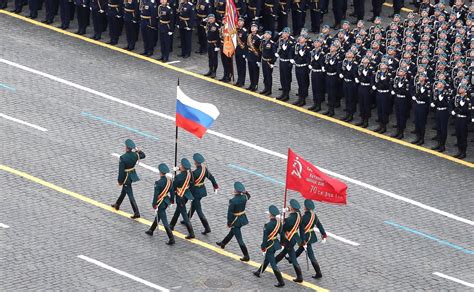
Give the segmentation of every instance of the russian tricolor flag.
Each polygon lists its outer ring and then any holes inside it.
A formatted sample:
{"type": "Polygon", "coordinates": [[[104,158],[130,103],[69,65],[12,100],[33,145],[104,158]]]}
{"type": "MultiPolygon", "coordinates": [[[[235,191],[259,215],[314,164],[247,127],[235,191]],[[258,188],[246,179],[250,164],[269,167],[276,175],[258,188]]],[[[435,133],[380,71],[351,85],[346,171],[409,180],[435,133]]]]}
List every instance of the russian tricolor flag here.
{"type": "Polygon", "coordinates": [[[178,85],[177,90],[176,117],[176,126],[181,128],[191,133],[201,139],[207,130],[217,118],[220,113],[215,105],[207,103],[201,103],[193,100],[183,93],[178,85]]]}

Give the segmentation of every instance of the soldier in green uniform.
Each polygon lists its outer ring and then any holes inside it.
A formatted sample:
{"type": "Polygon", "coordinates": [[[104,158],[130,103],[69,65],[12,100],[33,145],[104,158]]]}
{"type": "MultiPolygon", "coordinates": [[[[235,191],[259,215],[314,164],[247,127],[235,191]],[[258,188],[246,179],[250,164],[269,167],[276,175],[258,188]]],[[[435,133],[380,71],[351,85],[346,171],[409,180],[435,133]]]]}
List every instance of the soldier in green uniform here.
{"type": "Polygon", "coordinates": [[[281,249],[280,243],[277,237],[281,230],[281,222],[276,216],[280,214],[278,209],[275,205],[271,205],[268,212],[270,220],[264,227],[263,238],[261,246],[261,249],[265,258],[263,265],[257,271],[253,273],[255,276],[260,277],[260,274],[264,272],[269,263],[271,266],[276,277],[278,282],[274,287],[283,287],[285,284],[281,273],[276,263],[275,256],[275,252],[281,249]]]}
{"type": "Polygon", "coordinates": [[[303,229],[303,225],[299,223],[301,223],[300,205],[295,199],[291,199],[289,209],[289,216],[285,219],[282,230],[280,238],[281,238],[281,242],[284,247],[283,251],[279,254],[276,258],[277,263],[281,261],[287,253],[289,255],[297,276],[293,281],[299,283],[303,281],[302,273],[301,268],[298,263],[294,247],[296,244],[300,244],[301,240],[299,235],[304,233],[303,229]]]}
{"type": "Polygon", "coordinates": [[[318,279],[322,277],[320,267],[315,257],[314,252],[311,245],[317,242],[317,237],[314,231],[314,225],[318,228],[322,236],[323,243],[326,241],[327,235],[325,231],[323,226],[314,211],[315,207],[313,200],[306,199],[304,202],[305,212],[302,218],[301,226],[302,225],[305,233],[301,236],[302,240],[300,247],[296,250],[296,257],[299,257],[305,250],[307,254],[316,273],[312,278],[318,279]]]}
{"type": "Polygon", "coordinates": [[[156,216],[149,230],[145,232],[147,234],[151,236],[156,228],[160,220],[161,220],[169,239],[167,243],[169,245],[173,245],[175,241],[172,231],[169,226],[166,213],[166,209],[171,203],[168,193],[171,191],[172,184],[172,180],[166,176],[170,170],[166,164],[162,163],[158,167],[160,174],[160,179],[155,182],[154,191],[154,195],[152,205],[156,212],[156,216]]]}
{"type": "Polygon", "coordinates": [[[136,144],[130,139],[125,140],[126,153],[120,156],[119,166],[118,181],[118,185],[122,187],[121,193],[115,204],[110,205],[116,210],[119,210],[121,204],[126,194],[128,196],[133,210],[135,214],[130,218],[135,219],[140,218],[140,215],[138,207],[134,198],[132,187],[132,183],[140,180],[136,172],[135,167],[140,160],[145,158],[145,153],[136,147],[136,144]]]}
{"type": "Polygon", "coordinates": [[[175,177],[172,188],[171,197],[171,203],[174,204],[176,198],[177,207],[170,223],[171,230],[173,230],[180,214],[181,214],[188,231],[188,235],[184,238],[189,239],[195,238],[194,232],[188,216],[186,208],[186,204],[188,200],[193,200],[193,196],[190,190],[193,184],[194,179],[191,170],[191,165],[189,161],[185,158],[183,158],[179,167],[180,173],[175,177]]]}
{"type": "Polygon", "coordinates": [[[229,202],[227,217],[227,225],[230,229],[228,235],[220,242],[215,243],[223,249],[224,249],[226,245],[232,238],[234,234],[244,256],[240,260],[246,262],[250,260],[247,248],[242,238],[241,229],[244,226],[248,224],[248,220],[245,211],[247,201],[249,200],[251,196],[245,189],[244,185],[240,182],[234,182],[234,197],[229,202]]]}
{"type": "Polygon", "coordinates": [[[207,192],[206,187],[204,184],[206,178],[210,180],[213,186],[215,193],[219,187],[215,179],[204,164],[205,160],[203,156],[197,152],[193,156],[196,168],[193,172],[194,182],[191,188],[191,192],[194,198],[191,204],[190,210],[188,216],[190,220],[196,210],[205,230],[201,233],[204,235],[211,232],[209,224],[202,210],[201,199],[207,196],[207,192]]]}

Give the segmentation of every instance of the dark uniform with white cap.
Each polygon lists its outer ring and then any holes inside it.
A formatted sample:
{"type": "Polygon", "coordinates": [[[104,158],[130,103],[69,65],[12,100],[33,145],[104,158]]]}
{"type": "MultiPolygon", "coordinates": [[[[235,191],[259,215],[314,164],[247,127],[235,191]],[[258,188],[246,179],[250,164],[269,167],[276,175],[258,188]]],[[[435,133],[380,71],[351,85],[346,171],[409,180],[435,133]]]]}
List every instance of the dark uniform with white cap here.
{"type": "Polygon", "coordinates": [[[187,228],[188,232],[186,239],[190,239],[195,238],[194,232],[188,216],[186,208],[186,204],[188,200],[193,200],[193,196],[190,190],[192,186],[194,181],[192,173],[190,170],[191,166],[190,162],[184,157],[181,161],[180,169],[180,173],[175,177],[172,188],[171,197],[171,203],[173,204],[176,198],[176,204],[177,204],[175,212],[171,220],[170,225],[171,230],[174,230],[175,225],[178,219],[179,215],[181,215],[187,228]]]}
{"type": "Polygon", "coordinates": [[[170,170],[166,164],[162,163],[158,167],[160,174],[160,179],[155,182],[154,191],[154,195],[152,205],[156,212],[156,216],[150,228],[146,233],[151,236],[156,228],[161,219],[161,221],[170,240],[167,243],[169,246],[175,243],[174,237],[172,231],[169,226],[166,213],[167,207],[172,204],[168,195],[171,190],[172,186],[172,180],[166,176],[170,170]]]}
{"type": "Polygon", "coordinates": [[[274,64],[276,60],[275,54],[277,50],[277,46],[273,40],[271,39],[272,35],[272,31],[265,31],[263,39],[260,43],[260,49],[262,56],[262,69],[264,81],[264,89],[259,93],[266,95],[272,95],[272,85],[273,81],[272,76],[274,64]]]}
{"type": "Polygon", "coordinates": [[[135,167],[140,160],[145,158],[145,153],[137,148],[135,143],[130,139],[125,140],[126,153],[120,156],[118,179],[118,184],[123,187],[120,195],[115,204],[110,205],[117,210],[119,210],[120,206],[124,199],[125,195],[128,195],[134,214],[131,218],[133,219],[140,218],[140,215],[138,207],[134,198],[132,187],[132,183],[140,180],[136,172],[135,167]],[[132,151],[134,149],[137,151],[132,151]]]}
{"type": "Polygon", "coordinates": [[[268,212],[270,220],[264,227],[261,249],[265,258],[262,266],[258,270],[253,273],[255,276],[260,277],[260,274],[264,272],[269,263],[278,281],[275,287],[283,287],[285,284],[281,273],[276,263],[275,256],[275,252],[281,249],[280,243],[277,237],[281,231],[281,223],[280,218],[276,218],[280,214],[277,206],[271,205],[268,212]]]}
{"type": "Polygon", "coordinates": [[[294,38],[290,34],[290,27],[284,27],[280,34],[281,35],[277,43],[278,45],[278,50],[275,56],[279,58],[279,65],[280,81],[282,92],[281,96],[277,97],[278,100],[285,101],[289,100],[289,93],[291,88],[292,76],[292,70],[293,66],[291,60],[293,57],[293,53],[295,42],[294,38]]]}
{"type": "Polygon", "coordinates": [[[234,182],[234,197],[229,201],[229,205],[227,215],[227,225],[230,229],[228,235],[220,242],[216,242],[217,245],[224,249],[231,239],[235,236],[238,243],[244,256],[239,260],[244,261],[248,261],[250,260],[247,248],[243,240],[240,228],[248,224],[248,220],[245,211],[247,201],[250,199],[250,195],[245,189],[244,185],[240,182],[234,182]]]}

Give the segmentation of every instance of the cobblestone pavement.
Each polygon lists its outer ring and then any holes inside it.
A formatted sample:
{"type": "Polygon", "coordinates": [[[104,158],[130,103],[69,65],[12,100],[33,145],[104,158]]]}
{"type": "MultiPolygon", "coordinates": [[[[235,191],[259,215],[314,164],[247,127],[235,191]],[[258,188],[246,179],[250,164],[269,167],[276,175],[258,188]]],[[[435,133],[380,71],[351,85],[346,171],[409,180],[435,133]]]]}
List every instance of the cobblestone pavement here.
{"type": "MultiPolygon", "coordinates": [[[[0,62],[0,82],[13,90],[0,88],[1,113],[44,127],[45,132],[4,119],[0,121],[0,133],[2,148],[0,163],[22,171],[105,204],[113,203],[120,191],[115,186],[117,159],[111,153],[122,153],[124,139],[133,138],[148,156],[142,163],[155,167],[161,162],[173,163],[174,124],[171,120],[104,98],[104,94],[171,116],[175,111],[176,81],[180,77],[183,91],[192,97],[214,104],[222,111],[212,130],[282,154],[290,147],[303,157],[321,167],[356,180],[348,183],[349,202],[347,206],[317,205],[320,218],[328,232],[360,244],[355,246],[330,238],[327,245],[316,244],[316,253],[325,277],[317,281],[310,278],[312,271],[304,271],[305,280],[329,290],[467,290],[466,286],[432,275],[436,271],[473,283],[474,279],[472,220],[474,182],[472,169],[435,156],[389,142],[252,97],[229,89],[31,25],[0,14],[0,58],[32,68],[97,91],[93,93],[0,62]],[[384,190],[467,219],[462,222],[386,195],[384,190]],[[363,186],[359,181],[378,188],[363,186]]],[[[7,290],[147,290],[146,286],[77,258],[82,254],[166,288],[181,290],[272,290],[275,279],[269,272],[259,280],[252,275],[253,268],[201,246],[179,239],[174,247],[165,246],[165,234],[159,231],[152,239],[145,235],[146,226],[12,174],[0,170],[3,185],[0,198],[0,222],[11,228],[0,228],[0,290],[7,290]]],[[[213,230],[208,236],[197,235],[200,240],[212,244],[226,235],[225,215],[233,181],[242,180],[253,195],[248,206],[249,225],[242,230],[253,261],[260,262],[261,229],[266,219],[264,212],[270,203],[281,205],[285,167],[285,159],[209,133],[201,140],[180,131],[179,157],[190,157],[195,152],[203,153],[221,188],[219,195],[211,195],[204,200],[204,209],[213,230]]],[[[155,173],[140,167],[138,172],[142,180],[134,186],[137,201],[143,217],[150,220],[154,217],[150,205],[155,173]]],[[[297,290],[306,288],[287,280],[286,290],[297,290]]],[[[291,266],[283,262],[279,265],[286,274],[295,275],[291,266]]],[[[226,250],[239,255],[237,243],[231,242],[226,250]]],[[[198,220],[193,218],[196,234],[202,229],[198,220]]],[[[131,212],[126,198],[122,210],[131,212]]],[[[298,194],[290,193],[290,197],[299,198],[298,194]]]]}

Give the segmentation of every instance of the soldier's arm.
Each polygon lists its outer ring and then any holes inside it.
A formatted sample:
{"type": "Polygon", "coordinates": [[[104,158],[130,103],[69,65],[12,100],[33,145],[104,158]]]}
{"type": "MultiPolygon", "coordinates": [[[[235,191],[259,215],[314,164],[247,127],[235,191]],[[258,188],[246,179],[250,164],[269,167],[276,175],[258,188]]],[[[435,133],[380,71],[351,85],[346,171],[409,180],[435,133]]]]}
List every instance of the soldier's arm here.
{"type": "Polygon", "coordinates": [[[206,175],[209,180],[210,180],[212,184],[214,189],[218,189],[219,187],[213,175],[207,170],[207,175],[206,175]]]}
{"type": "Polygon", "coordinates": [[[152,203],[152,207],[155,209],[156,208],[156,204],[158,199],[158,197],[162,190],[160,186],[158,181],[155,182],[154,191],[154,195],[152,203]]]}
{"type": "Polygon", "coordinates": [[[227,215],[227,225],[230,227],[231,224],[234,219],[234,214],[233,216],[234,209],[234,205],[231,199],[229,202],[229,205],[227,215]]]}
{"type": "Polygon", "coordinates": [[[323,238],[326,238],[327,236],[327,235],[323,226],[319,219],[320,218],[316,218],[316,226],[320,232],[323,238]]]}
{"type": "Polygon", "coordinates": [[[261,250],[265,252],[267,248],[267,240],[269,235],[266,227],[268,226],[265,224],[263,232],[263,236],[261,246],[261,250]]]}
{"type": "Polygon", "coordinates": [[[126,174],[125,173],[125,164],[122,159],[121,157],[119,163],[118,180],[118,184],[122,185],[124,182],[126,174]]]}

